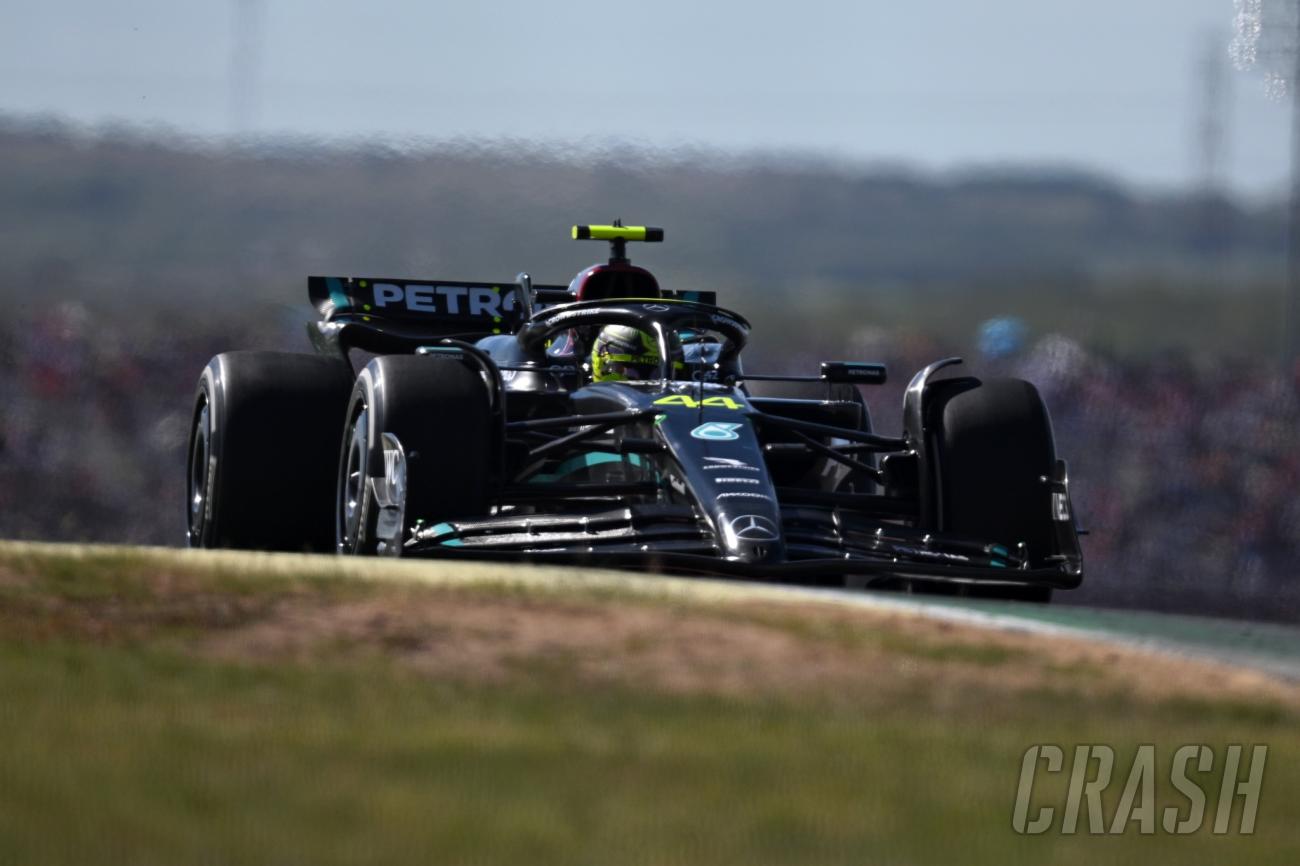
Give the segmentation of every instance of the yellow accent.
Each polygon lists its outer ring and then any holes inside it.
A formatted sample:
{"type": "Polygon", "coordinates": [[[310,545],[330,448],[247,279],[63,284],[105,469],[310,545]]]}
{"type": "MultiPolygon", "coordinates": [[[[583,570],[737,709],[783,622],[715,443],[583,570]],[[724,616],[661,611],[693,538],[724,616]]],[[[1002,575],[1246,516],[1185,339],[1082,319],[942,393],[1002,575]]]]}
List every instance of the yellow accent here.
{"type": "Polygon", "coordinates": [[[492,286],[492,291],[499,294],[501,290],[499,286],[492,286]]]}
{"type": "Polygon", "coordinates": [[[368,283],[369,282],[365,280],[361,280],[359,281],[359,285],[362,289],[363,288],[367,287],[368,283]]]}
{"type": "MultiPolygon", "coordinates": [[[[621,239],[629,241],[645,241],[647,228],[643,226],[631,226],[591,225],[586,227],[590,233],[587,239],[594,240],[603,240],[607,241],[621,239]]],[[[572,229],[572,239],[579,239],[579,226],[574,225],[572,229]]]]}
{"type": "Polygon", "coordinates": [[[371,310],[371,305],[367,304],[363,304],[363,308],[366,312],[371,310]]]}
{"type": "Polygon", "coordinates": [[[730,397],[724,396],[714,396],[706,397],[701,402],[686,394],[675,394],[659,398],[654,401],[653,405],[662,405],[681,406],[692,409],[703,407],[722,408],[735,411],[743,408],[742,404],[730,397]]]}
{"type": "Polygon", "coordinates": [[[501,334],[502,332],[500,328],[494,328],[493,330],[493,334],[501,334]]]}
{"type": "Polygon", "coordinates": [[[732,410],[739,410],[743,408],[741,404],[729,397],[723,396],[713,396],[705,398],[702,402],[702,405],[708,407],[720,407],[732,410]]]}

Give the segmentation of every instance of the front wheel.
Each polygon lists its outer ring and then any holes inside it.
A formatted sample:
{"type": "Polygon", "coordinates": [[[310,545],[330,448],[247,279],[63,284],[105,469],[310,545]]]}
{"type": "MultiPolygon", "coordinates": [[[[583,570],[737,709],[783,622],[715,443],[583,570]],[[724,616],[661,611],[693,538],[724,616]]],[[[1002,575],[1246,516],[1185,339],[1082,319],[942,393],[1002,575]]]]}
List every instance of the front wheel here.
{"type": "Polygon", "coordinates": [[[348,405],[339,458],[335,504],[335,537],[338,552],[346,554],[398,554],[409,529],[418,523],[430,525],[455,518],[471,518],[486,514],[490,499],[490,467],[495,435],[488,390],[479,373],[457,360],[432,356],[397,355],[374,358],[358,376],[348,405]]]}
{"type": "MultiPolygon", "coordinates": [[[[1047,480],[1052,476],[1056,459],[1053,433],[1047,409],[1033,385],[1020,379],[965,379],[943,380],[934,384],[927,406],[928,425],[932,432],[934,483],[940,531],[994,542],[1013,548],[1022,544],[1032,566],[1045,566],[1056,551],[1051,492],[1047,480]]],[[[972,586],[966,593],[977,597],[1046,602],[1052,597],[1052,588],[1036,586],[972,586]]]]}

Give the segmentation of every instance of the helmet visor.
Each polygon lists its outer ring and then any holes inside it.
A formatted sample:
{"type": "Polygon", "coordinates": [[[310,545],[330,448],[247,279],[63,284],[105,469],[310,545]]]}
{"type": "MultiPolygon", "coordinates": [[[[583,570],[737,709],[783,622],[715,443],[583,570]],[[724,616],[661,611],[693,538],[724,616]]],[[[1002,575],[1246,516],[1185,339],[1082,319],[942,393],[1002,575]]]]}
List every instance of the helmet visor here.
{"type": "Polygon", "coordinates": [[[635,355],[611,354],[604,357],[602,365],[607,379],[621,379],[631,381],[637,381],[659,378],[660,359],[656,356],[648,355],[635,355]]]}

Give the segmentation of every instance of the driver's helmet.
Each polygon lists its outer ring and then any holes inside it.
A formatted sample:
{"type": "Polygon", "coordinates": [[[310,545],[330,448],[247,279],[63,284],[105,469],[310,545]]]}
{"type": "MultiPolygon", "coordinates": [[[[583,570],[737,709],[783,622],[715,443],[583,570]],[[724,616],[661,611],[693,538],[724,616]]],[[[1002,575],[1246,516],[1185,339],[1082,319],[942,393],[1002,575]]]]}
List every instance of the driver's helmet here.
{"type": "Polygon", "coordinates": [[[661,356],[657,342],[653,335],[625,325],[610,325],[603,328],[594,342],[591,358],[592,382],[644,380],[657,378],[660,370],[661,356]]]}

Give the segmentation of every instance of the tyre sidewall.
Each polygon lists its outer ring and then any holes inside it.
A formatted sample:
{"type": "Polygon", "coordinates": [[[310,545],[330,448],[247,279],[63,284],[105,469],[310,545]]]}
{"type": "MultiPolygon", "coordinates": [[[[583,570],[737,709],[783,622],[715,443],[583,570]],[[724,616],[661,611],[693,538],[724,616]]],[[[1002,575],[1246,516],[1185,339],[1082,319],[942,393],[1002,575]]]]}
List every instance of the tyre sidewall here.
{"type": "Polygon", "coordinates": [[[197,530],[186,516],[190,546],[329,552],[333,547],[332,508],[338,421],[345,409],[352,378],[350,366],[341,358],[274,352],[233,352],[215,356],[203,371],[198,384],[188,452],[189,497],[192,501],[195,447],[202,434],[198,425],[207,406],[208,467],[204,477],[204,517],[197,530]]]}
{"type": "Polygon", "coordinates": [[[1008,544],[1024,541],[1036,565],[1054,551],[1054,528],[1052,524],[1050,491],[1044,479],[1050,475],[1056,456],[1049,414],[1033,385],[1020,379],[962,379],[936,381],[927,395],[927,425],[930,431],[931,489],[938,502],[938,530],[979,540],[1008,544]]]}

